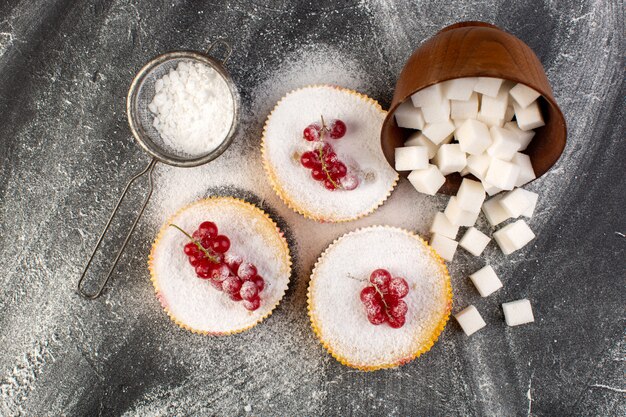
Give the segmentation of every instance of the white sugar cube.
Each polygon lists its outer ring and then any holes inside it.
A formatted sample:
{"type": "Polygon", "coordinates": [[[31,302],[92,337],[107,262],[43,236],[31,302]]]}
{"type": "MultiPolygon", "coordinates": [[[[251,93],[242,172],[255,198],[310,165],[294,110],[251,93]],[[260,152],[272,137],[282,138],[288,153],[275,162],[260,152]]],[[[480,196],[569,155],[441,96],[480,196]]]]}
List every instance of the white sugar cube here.
{"type": "Polygon", "coordinates": [[[515,251],[520,249],[534,239],[535,235],[524,220],[518,220],[515,222],[507,225],[494,233],[493,236],[505,255],[508,255],[515,251]]]}
{"type": "Polygon", "coordinates": [[[408,179],[417,191],[430,195],[435,195],[437,192],[445,182],[445,178],[435,165],[430,164],[426,169],[413,171],[409,174],[408,179]]]}
{"type": "Polygon", "coordinates": [[[474,88],[478,80],[476,77],[467,77],[463,78],[459,78],[450,80],[444,82],[442,87],[446,98],[453,100],[461,100],[463,101],[468,100],[474,91],[474,88]]]}
{"type": "Polygon", "coordinates": [[[405,142],[403,146],[422,146],[427,148],[428,159],[432,159],[435,156],[438,149],[438,146],[431,141],[421,132],[415,132],[409,136],[405,142]]]}
{"type": "Polygon", "coordinates": [[[472,119],[467,119],[455,132],[455,137],[459,142],[460,146],[463,151],[472,155],[480,155],[492,144],[492,140],[490,132],[487,126],[482,122],[472,119]]]}
{"type": "Polygon", "coordinates": [[[423,129],[425,123],[423,117],[422,110],[413,106],[410,101],[408,101],[401,104],[396,110],[394,114],[396,121],[398,126],[402,128],[417,129],[423,129]]]}
{"type": "Polygon", "coordinates": [[[455,313],[455,317],[464,332],[467,336],[471,335],[487,325],[476,308],[472,304],[463,310],[456,314],[455,313]]]}
{"type": "Polygon", "coordinates": [[[472,118],[476,118],[478,114],[479,104],[479,98],[477,92],[470,95],[469,100],[450,100],[450,117],[455,120],[462,120],[472,118]]]}
{"type": "Polygon", "coordinates": [[[418,146],[412,146],[406,147],[395,148],[395,169],[398,171],[417,170],[426,169],[429,164],[428,152],[426,147],[418,146]]]}
{"type": "Polygon", "coordinates": [[[431,237],[430,241],[430,245],[439,255],[443,259],[448,261],[452,261],[457,248],[458,243],[454,240],[440,234],[434,233],[431,237]]]}
{"type": "Polygon", "coordinates": [[[545,124],[538,104],[536,100],[525,108],[521,108],[517,103],[514,103],[515,115],[517,123],[520,129],[525,131],[546,125],[545,124]]]}
{"type": "Polygon", "coordinates": [[[536,100],[540,95],[537,91],[523,84],[517,83],[509,92],[510,96],[514,99],[517,104],[524,108],[526,107],[536,100]]]}
{"type": "Polygon", "coordinates": [[[528,218],[532,217],[536,207],[538,199],[538,194],[536,193],[532,193],[528,194],[528,197],[531,202],[531,203],[527,209],[522,213],[522,215],[528,218]]]}
{"type": "Polygon", "coordinates": [[[440,102],[432,102],[425,105],[421,107],[425,122],[430,124],[437,123],[442,123],[449,120],[450,116],[450,104],[449,100],[445,99],[440,102]]]}
{"type": "Polygon", "coordinates": [[[496,97],[504,80],[499,78],[485,77],[478,77],[478,81],[474,87],[474,91],[481,94],[492,97],[496,97]]]}
{"type": "Polygon", "coordinates": [[[495,126],[502,127],[504,124],[504,119],[495,118],[484,115],[479,113],[476,119],[481,122],[485,124],[489,127],[495,126]]]}
{"type": "Polygon", "coordinates": [[[432,224],[429,230],[431,234],[438,234],[442,235],[451,239],[455,239],[459,229],[459,227],[451,223],[444,213],[438,211],[435,216],[432,224]]]}
{"type": "Polygon", "coordinates": [[[442,87],[441,83],[439,83],[434,85],[427,87],[413,94],[411,97],[412,102],[415,107],[419,107],[427,105],[431,103],[438,103],[442,101],[444,97],[443,96],[442,87]]]}
{"type": "Polygon", "coordinates": [[[518,140],[517,134],[507,129],[500,127],[494,126],[489,129],[492,140],[491,146],[487,149],[487,153],[492,157],[507,161],[511,160],[520,147],[520,144],[518,140]]]}
{"type": "Polygon", "coordinates": [[[478,155],[471,155],[467,157],[467,168],[469,172],[480,180],[484,179],[488,169],[491,159],[487,154],[482,154],[478,155]]]}
{"type": "Polygon", "coordinates": [[[483,185],[479,182],[464,178],[462,181],[456,196],[457,201],[460,207],[464,210],[472,212],[480,212],[481,207],[485,199],[485,191],[483,185]]]}
{"type": "Polygon", "coordinates": [[[502,283],[491,266],[487,265],[469,276],[474,285],[482,297],[486,297],[488,296],[497,290],[503,287],[502,283]]]}
{"type": "Polygon", "coordinates": [[[467,119],[452,119],[453,122],[455,126],[455,129],[457,129],[461,127],[462,125],[467,119]]]}
{"type": "Polygon", "coordinates": [[[460,226],[473,226],[478,218],[479,212],[474,213],[466,210],[463,210],[459,204],[457,197],[451,197],[444,211],[444,213],[450,222],[455,225],[460,226]]]}
{"type": "Polygon", "coordinates": [[[474,227],[470,227],[463,236],[459,242],[459,245],[476,257],[480,255],[491,240],[489,237],[474,227]]]}
{"type": "Polygon", "coordinates": [[[512,131],[516,133],[518,141],[520,144],[519,150],[522,151],[526,149],[536,133],[532,130],[524,131],[519,128],[516,122],[512,121],[504,123],[504,128],[512,131]]]}
{"type": "Polygon", "coordinates": [[[496,119],[504,121],[505,116],[507,107],[509,103],[508,92],[502,87],[496,97],[492,97],[485,95],[481,96],[481,101],[479,115],[488,119],[496,119]]]}
{"type": "Polygon", "coordinates": [[[454,122],[447,120],[441,123],[426,124],[422,132],[426,137],[436,145],[438,145],[442,143],[452,135],[455,129],[454,122]]]}
{"type": "Polygon", "coordinates": [[[482,206],[482,210],[490,224],[493,226],[495,226],[501,223],[510,218],[508,214],[501,205],[500,202],[504,195],[498,195],[486,201],[482,206]]]}
{"type": "Polygon", "coordinates": [[[444,176],[454,172],[460,172],[466,165],[467,160],[465,152],[462,151],[459,144],[444,144],[439,149],[434,159],[435,164],[436,164],[444,176]]]}
{"type": "Polygon", "coordinates": [[[489,184],[490,184],[503,190],[509,190],[513,189],[517,180],[520,170],[518,166],[510,162],[500,160],[496,158],[492,158],[484,180],[489,184]]]}
{"type": "Polygon", "coordinates": [[[511,122],[515,115],[514,107],[510,104],[509,104],[505,113],[504,121],[507,122],[511,122]]]}
{"type": "Polygon", "coordinates": [[[516,188],[516,189],[505,194],[503,196],[500,201],[501,205],[510,217],[515,218],[519,217],[521,215],[531,206],[535,193],[521,188],[516,188]]]}
{"type": "Polygon", "coordinates": [[[497,194],[503,190],[495,186],[490,184],[483,180],[482,182],[486,192],[489,196],[493,196],[497,194]]]}
{"type": "Polygon", "coordinates": [[[505,321],[508,326],[515,326],[534,322],[534,317],[531,304],[527,298],[518,300],[502,304],[503,312],[505,317],[505,321]]]}

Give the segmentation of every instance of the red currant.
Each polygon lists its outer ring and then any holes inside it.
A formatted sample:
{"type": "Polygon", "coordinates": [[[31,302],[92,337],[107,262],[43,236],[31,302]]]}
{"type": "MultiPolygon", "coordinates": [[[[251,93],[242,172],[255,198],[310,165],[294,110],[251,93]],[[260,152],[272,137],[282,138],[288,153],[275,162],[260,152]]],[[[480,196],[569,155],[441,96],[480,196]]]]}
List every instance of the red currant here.
{"type": "Polygon", "coordinates": [[[354,175],[352,174],[348,174],[341,178],[340,183],[343,189],[346,190],[353,190],[357,188],[360,182],[358,178],[354,175]]]}
{"type": "Polygon", "coordinates": [[[225,264],[214,264],[214,266],[211,272],[211,278],[215,281],[219,282],[223,282],[224,280],[230,276],[232,276],[230,268],[225,264]]]}
{"type": "Polygon", "coordinates": [[[184,247],[184,253],[189,256],[193,256],[197,255],[200,251],[196,244],[192,242],[188,242],[184,247]]]}
{"type": "Polygon", "coordinates": [[[320,165],[319,158],[319,157],[316,153],[311,151],[308,151],[303,153],[300,159],[300,161],[303,167],[312,169],[313,168],[319,165],[320,165]]]}
{"type": "Polygon", "coordinates": [[[323,171],[320,166],[319,170],[318,168],[313,168],[311,172],[311,177],[317,181],[323,181],[326,177],[326,175],[324,171],[323,171]]]}
{"type": "MultiPolygon", "coordinates": [[[[334,153],[334,149],[332,145],[325,141],[322,147],[322,155],[325,155],[330,153],[334,153]]],[[[318,147],[318,151],[319,153],[319,149],[318,147]]]]}
{"type": "Polygon", "coordinates": [[[333,180],[337,180],[342,178],[346,176],[347,172],[347,168],[345,164],[340,161],[338,161],[334,163],[334,165],[329,169],[329,173],[333,180]]]}
{"type": "Polygon", "coordinates": [[[304,129],[303,134],[304,139],[308,141],[315,141],[319,140],[319,134],[321,130],[321,126],[317,123],[314,123],[309,125],[304,129]]]}
{"type": "Polygon", "coordinates": [[[333,139],[339,139],[343,137],[345,135],[347,128],[345,124],[342,120],[336,119],[331,121],[329,128],[330,132],[330,137],[333,139]]]}
{"type": "Polygon", "coordinates": [[[335,152],[329,152],[324,155],[324,162],[327,166],[331,166],[340,161],[339,160],[339,159],[335,152]]]}
{"type": "Polygon", "coordinates": [[[231,275],[226,278],[222,283],[222,288],[225,293],[230,294],[238,293],[242,285],[242,281],[237,276],[231,275]]]}
{"type": "Polygon", "coordinates": [[[405,316],[401,316],[397,317],[389,316],[388,319],[389,326],[393,328],[400,328],[404,326],[406,320],[405,316]]]}
{"type": "Polygon", "coordinates": [[[387,307],[387,308],[391,308],[397,305],[399,301],[399,298],[393,295],[387,293],[387,294],[384,295],[384,300],[387,307]]]}
{"type": "Polygon", "coordinates": [[[238,302],[238,301],[242,301],[242,298],[240,294],[238,293],[234,293],[232,294],[228,294],[231,300],[238,302]]]}
{"type": "Polygon", "coordinates": [[[206,236],[212,238],[218,235],[218,229],[215,223],[210,221],[206,221],[204,222],[203,222],[199,225],[198,230],[203,236],[206,236]]]}
{"type": "Polygon", "coordinates": [[[388,290],[391,279],[391,274],[387,270],[383,269],[377,269],[372,272],[370,276],[370,282],[378,287],[381,292],[386,293],[388,290]]]}
{"type": "Polygon", "coordinates": [[[409,293],[409,288],[408,284],[404,278],[398,277],[392,279],[389,284],[389,293],[394,295],[399,298],[405,297],[409,293]]]}
{"type": "Polygon", "coordinates": [[[237,273],[238,277],[245,281],[252,280],[255,275],[257,274],[257,270],[255,266],[253,264],[249,263],[245,262],[247,263],[242,263],[239,267],[237,273]]]}
{"type": "Polygon", "coordinates": [[[230,246],[230,241],[226,236],[222,235],[218,235],[212,240],[211,245],[211,249],[218,253],[225,253],[229,250],[230,246]]]}
{"type": "Polygon", "coordinates": [[[211,276],[211,272],[212,268],[210,264],[207,262],[202,262],[195,266],[195,270],[196,274],[199,278],[206,279],[210,278],[211,276]]]}
{"type": "Polygon", "coordinates": [[[328,178],[324,180],[324,187],[329,190],[332,191],[334,191],[336,188],[335,184],[328,178]]]}
{"type": "Polygon", "coordinates": [[[388,310],[388,312],[390,316],[395,318],[404,317],[408,311],[408,307],[405,301],[403,300],[398,300],[398,301],[394,306],[390,306],[388,310]]]}
{"type": "Polygon", "coordinates": [[[239,267],[243,261],[241,257],[236,255],[229,254],[225,254],[224,260],[225,262],[229,267],[233,274],[237,274],[237,271],[239,267]]]}
{"type": "Polygon", "coordinates": [[[245,300],[243,301],[243,305],[246,309],[250,311],[254,311],[258,309],[260,306],[260,297],[256,297],[250,300],[245,300]]]}
{"type": "Polygon", "coordinates": [[[363,289],[360,294],[360,298],[363,303],[373,302],[374,299],[377,294],[377,293],[376,289],[372,286],[368,286],[364,288],[363,289]]]}
{"type": "Polygon", "coordinates": [[[250,281],[245,281],[242,285],[240,290],[240,294],[243,299],[248,301],[258,296],[258,292],[259,292],[258,288],[254,282],[250,281]]]}
{"type": "Polygon", "coordinates": [[[222,288],[222,283],[221,281],[217,281],[213,279],[209,279],[210,284],[219,291],[223,291],[222,288]]]}
{"type": "Polygon", "coordinates": [[[381,312],[374,314],[367,314],[367,317],[371,324],[378,325],[383,324],[386,320],[386,316],[381,310],[381,312]]]}
{"type": "Polygon", "coordinates": [[[201,253],[197,255],[192,255],[188,257],[189,261],[190,264],[195,267],[197,265],[204,260],[206,260],[206,258],[204,254],[201,253]]]}
{"type": "Polygon", "coordinates": [[[257,275],[252,279],[252,282],[254,282],[258,289],[258,292],[264,291],[263,290],[265,286],[265,282],[263,278],[261,276],[257,275]]]}

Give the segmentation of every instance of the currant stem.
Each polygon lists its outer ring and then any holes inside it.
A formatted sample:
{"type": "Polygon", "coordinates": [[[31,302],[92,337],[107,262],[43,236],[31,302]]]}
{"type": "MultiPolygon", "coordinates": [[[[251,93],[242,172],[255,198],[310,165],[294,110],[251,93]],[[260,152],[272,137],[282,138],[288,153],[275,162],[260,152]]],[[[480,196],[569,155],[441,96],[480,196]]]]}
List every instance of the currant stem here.
{"type": "Polygon", "coordinates": [[[210,261],[218,265],[219,261],[219,260],[208,252],[209,251],[205,248],[196,240],[189,234],[184,230],[178,226],[174,224],[172,224],[168,225],[177,229],[190,239],[192,243],[194,243],[205,255],[210,261]]]}
{"type": "MultiPolygon", "coordinates": [[[[322,169],[326,175],[328,180],[332,183],[335,188],[341,189],[342,187],[332,179],[324,161],[323,146],[321,146],[318,151],[321,164],[322,164],[322,169]]],[[[320,115],[322,126],[320,133],[320,143],[324,143],[323,136],[324,138],[324,133],[328,132],[328,129],[325,124],[324,119],[322,115],[320,115]]]]}

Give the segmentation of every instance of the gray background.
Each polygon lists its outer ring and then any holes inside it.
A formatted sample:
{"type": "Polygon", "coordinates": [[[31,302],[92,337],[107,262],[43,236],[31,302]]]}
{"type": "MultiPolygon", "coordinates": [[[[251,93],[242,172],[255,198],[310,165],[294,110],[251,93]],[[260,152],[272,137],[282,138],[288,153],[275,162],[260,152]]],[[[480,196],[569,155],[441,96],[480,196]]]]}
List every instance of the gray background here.
{"type": "MultiPolygon", "coordinates": [[[[0,2],[0,415],[134,415],[197,414],[246,415],[625,415],[626,407],[624,324],[626,247],[626,202],[624,120],[624,2],[527,1],[523,2],[285,1],[254,2],[17,0],[0,2]],[[539,237],[524,249],[505,259],[492,244],[480,260],[460,251],[451,267],[456,311],[473,302],[489,325],[468,339],[452,319],[436,346],[421,358],[396,370],[362,373],[340,365],[326,353],[310,331],[305,309],[305,293],[311,266],[324,247],[342,233],[367,224],[393,224],[426,233],[433,214],[445,206],[446,198],[420,196],[403,180],[387,203],[371,217],[345,225],[322,225],[302,219],[278,201],[262,174],[258,146],[262,123],[274,103],[291,88],[318,82],[337,83],[360,90],[388,106],[398,72],[414,48],[441,28],[459,20],[484,20],[499,25],[527,42],[541,59],[569,125],[568,147],[556,167],[529,187],[541,194],[537,214],[529,223],[539,237]],[[183,331],[169,321],[154,296],[145,262],[151,243],[163,220],[179,206],[211,194],[235,195],[255,202],[272,214],[288,234],[296,263],[291,288],[273,316],[249,332],[226,338],[203,337],[183,331]],[[104,297],[88,302],[75,295],[75,284],[92,247],[125,182],[149,161],[129,135],[124,108],[126,91],[135,72],[152,56],[173,49],[205,49],[210,41],[223,36],[231,40],[236,50],[227,66],[241,91],[242,107],[241,125],[233,146],[213,164],[187,171],[158,165],[155,194],[104,297]],[[482,300],[465,277],[488,261],[505,281],[504,289],[482,300]],[[531,325],[509,328],[503,324],[500,303],[524,297],[531,299],[537,321],[531,325]]],[[[126,205],[106,253],[97,259],[100,275],[146,187],[141,182],[126,205]]],[[[478,227],[489,230],[482,218],[478,227]]]]}

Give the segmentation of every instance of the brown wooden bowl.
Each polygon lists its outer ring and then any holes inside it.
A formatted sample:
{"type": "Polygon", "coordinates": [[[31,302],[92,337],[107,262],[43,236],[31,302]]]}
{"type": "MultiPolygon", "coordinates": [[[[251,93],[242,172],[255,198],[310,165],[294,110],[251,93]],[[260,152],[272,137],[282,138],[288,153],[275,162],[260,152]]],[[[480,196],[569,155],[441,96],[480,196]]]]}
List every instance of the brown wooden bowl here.
{"type": "MultiPolygon", "coordinates": [[[[447,27],[425,42],[409,58],[398,79],[390,109],[382,127],[381,136],[381,145],[385,156],[391,166],[395,167],[394,149],[400,147],[413,130],[400,128],[396,125],[394,114],[397,107],[417,91],[434,84],[455,78],[479,76],[500,78],[524,84],[542,94],[539,102],[546,125],[535,130],[536,134],[525,152],[529,155],[536,175],[540,177],[554,165],[562,153],[566,140],[566,126],[564,117],[555,100],[542,64],[531,48],[518,38],[493,25],[482,22],[460,22],[447,27]]],[[[458,172],[446,176],[446,182],[438,192],[446,194],[456,194],[462,178],[458,172]]],[[[409,172],[401,172],[402,176],[407,176],[409,172]]]]}

